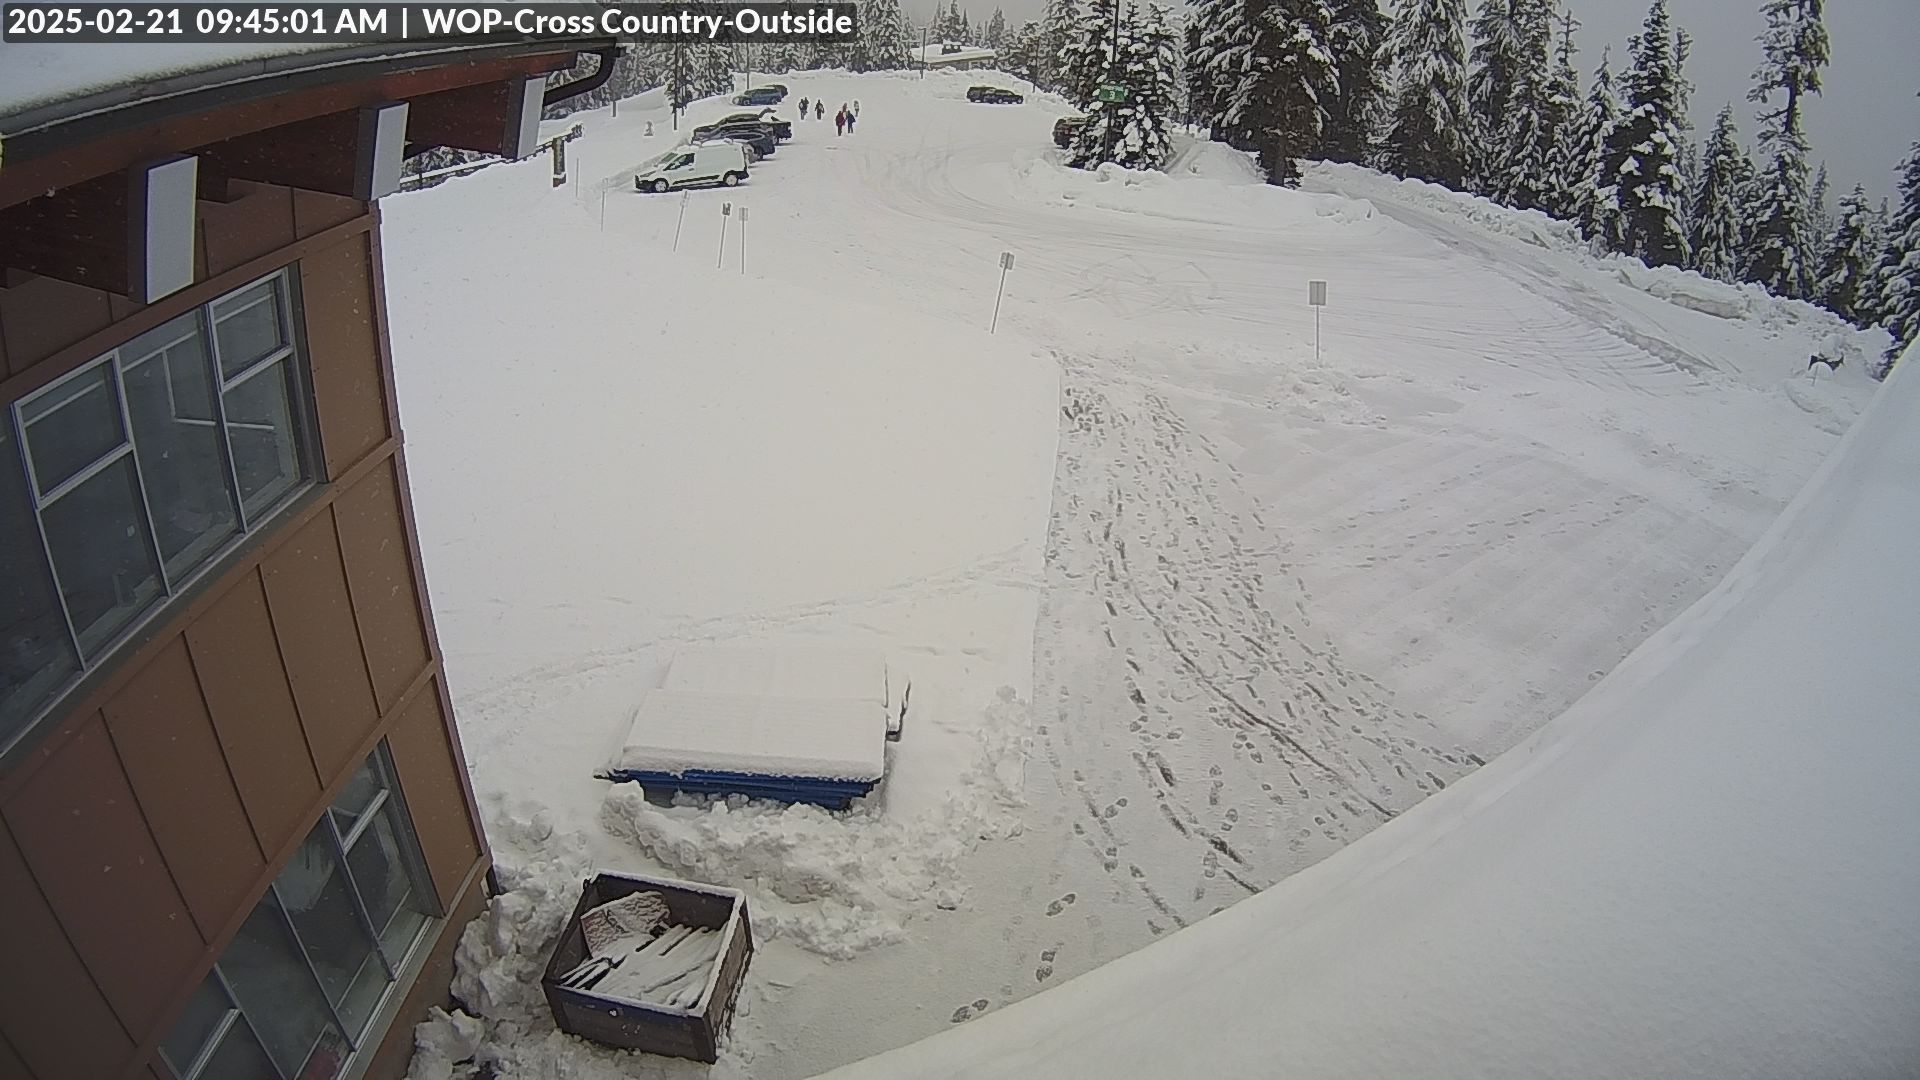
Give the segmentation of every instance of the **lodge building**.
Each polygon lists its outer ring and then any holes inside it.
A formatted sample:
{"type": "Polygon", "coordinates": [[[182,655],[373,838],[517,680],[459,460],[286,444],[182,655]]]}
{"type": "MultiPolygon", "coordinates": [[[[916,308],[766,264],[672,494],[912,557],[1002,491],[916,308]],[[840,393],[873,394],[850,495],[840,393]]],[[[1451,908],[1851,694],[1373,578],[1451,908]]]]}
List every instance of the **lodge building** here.
{"type": "Polygon", "coordinates": [[[414,1020],[446,997],[454,942],[487,898],[490,860],[453,717],[420,563],[392,377],[376,199],[396,188],[404,157],[441,145],[518,158],[533,147],[543,106],[594,88],[611,72],[611,41],[555,41],[490,47],[353,46],[309,50],[0,44],[0,964],[0,1080],[396,1077],[406,1069],[414,1020]]]}

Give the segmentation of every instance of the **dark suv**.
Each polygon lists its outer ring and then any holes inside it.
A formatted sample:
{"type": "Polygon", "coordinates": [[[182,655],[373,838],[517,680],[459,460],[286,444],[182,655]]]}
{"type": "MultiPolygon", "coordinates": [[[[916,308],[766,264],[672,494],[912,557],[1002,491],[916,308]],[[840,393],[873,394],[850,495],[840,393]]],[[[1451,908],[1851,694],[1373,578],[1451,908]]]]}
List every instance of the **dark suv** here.
{"type": "Polygon", "coordinates": [[[756,161],[771,156],[777,150],[778,140],[771,130],[762,125],[723,125],[707,131],[696,129],[688,141],[695,143],[729,141],[741,143],[749,149],[752,159],[756,161]]]}
{"type": "Polygon", "coordinates": [[[783,86],[771,86],[752,89],[734,97],[731,101],[737,105],[754,106],[779,104],[788,94],[783,86]]]}
{"type": "Polygon", "coordinates": [[[972,102],[983,103],[1019,104],[1024,102],[1023,96],[1010,90],[988,86],[973,86],[967,92],[967,99],[972,102]]]}
{"type": "Polygon", "coordinates": [[[792,138],[792,127],[791,122],[774,117],[770,108],[757,113],[737,113],[726,116],[711,124],[694,129],[696,134],[724,126],[743,124],[761,124],[771,128],[778,139],[786,141],[792,138]]]}
{"type": "Polygon", "coordinates": [[[1066,117],[1057,120],[1052,129],[1052,137],[1056,146],[1063,149],[1070,147],[1081,129],[1086,123],[1086,117],[1066,117]]]}

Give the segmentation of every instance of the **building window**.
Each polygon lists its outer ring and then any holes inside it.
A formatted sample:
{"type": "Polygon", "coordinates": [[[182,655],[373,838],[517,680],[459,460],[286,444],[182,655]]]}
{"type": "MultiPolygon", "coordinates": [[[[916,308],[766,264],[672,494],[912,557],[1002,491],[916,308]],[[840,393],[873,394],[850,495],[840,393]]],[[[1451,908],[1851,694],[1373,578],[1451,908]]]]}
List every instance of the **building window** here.
{"type": "Polygon", "coordinates": [[[398,980],[435,917],[420,855],[383,746],[365,762],[276,879],[195,994],[162,1045],[162,1056],[178,1080],[293,1080],[324,1080],[342,1074],[350,1058],[376,1034],[369,1029],[388,993],[405,992],[398,980]]]}
{"type": "Polygon", "coordinates": [[[0,750],[26,729],[33,717],[172,598],[179,596],[240,537],[257,530],[313,479],[304,384],[294,342],[295,311],[290,278],[285,270],[156,328],[16,403],[0,421],[0,663],[0,750]]]}

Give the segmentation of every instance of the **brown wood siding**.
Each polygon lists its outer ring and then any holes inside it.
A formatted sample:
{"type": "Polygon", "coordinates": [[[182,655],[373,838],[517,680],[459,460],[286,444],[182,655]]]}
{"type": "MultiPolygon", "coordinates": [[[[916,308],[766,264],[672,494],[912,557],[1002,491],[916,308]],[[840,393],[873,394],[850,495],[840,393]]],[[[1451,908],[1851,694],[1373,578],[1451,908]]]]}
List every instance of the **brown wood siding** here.
{"type": "Polygon", "coordinates": [[[480,854],[473,823],[466,812],[461,783],[443,722],[439,694],[424,693],[416,697],[397,719],[389,736],[389,744],[405,800],[421,843],[443,910],[450,910],[457,898],[457,890],[480,854]]]}
{"type": "Polygon", "coordinates": [[[31,872],[82,959],[128,1031],[145,1032],[198,961],[205,946],[153,840],[102,721],[96,718],[31,778],[5,810],[6,821],[31,872]]]}
{"type": "Polygon", "coordinates": [[[415,595],[413,569],[403,525],[393,462],[388,460],[336,501],[334,510],[353,603],[379,707],[383,713],[392,708],[430,660],[421,614],[415,595]]]}
{"type": "Polygon", "coordinates": [[[204,939],[216,938],[245,902],[249,888],[266,868],[266,862],[234,785],[183,638],[175,638],[103,709],[108,727],[144,816],[204,939]]]}
{"type": "Polygon", "coordinates": [[[132,1042],[78,956],[52,912],[9,833],[0,828],[0,949],[4,949],[5,973],[0,979],[0,1029],[26,1064],[42,1079],[109,1076],[133,1049],[132,1042]]]}
{"type": "Polygon", "coordinates": [[[230,193],[238,197],[227,203],[201,201],[198,205],[201,256],[205,275],[216,276],[261,256],[289,246],[296,238],[293,191],[288,188],[236,180],[230,182],[230,193]]]}
{"type": "Polygon", "coordinates": [[[300,269],[307,344],[327,475],[336,477],[389,437],[388,410],[374,320],[373,284],[368,243],[364,235],[302,259],[300,269]]]}
{"type": "Polygon", "coordinates": [[[368,204],[352,198],[321,192],[293,189],[293,210],[296,235],[302,238],[310,237],[326,229],[353,219],[367,212],[368,204]]]}
{"type": "Polygon", "coordinates": [[[257,571],[248,573],[184,631],[214,727],[259,847],[270,856],[292,840],[308,809],[321,791],[277,644],[260,575],[257,571]]]}
{"type": "Polygon", "coordinates": [[[323,786],[331,783],[343,771],[358,764],[351,756],[380,719],[362,650],[333,517],[330,512],[316,516],[262,565],[269,608],[306,739],[323,786]]]}
{"type": "Polygon", "coordinates": [[[108,293],[44,277],[29,277],[9,287],[0,288],[0,336],[5,336],[10,372],[19,374],[62,348],[109,327],[115,321],[108,293]]]}

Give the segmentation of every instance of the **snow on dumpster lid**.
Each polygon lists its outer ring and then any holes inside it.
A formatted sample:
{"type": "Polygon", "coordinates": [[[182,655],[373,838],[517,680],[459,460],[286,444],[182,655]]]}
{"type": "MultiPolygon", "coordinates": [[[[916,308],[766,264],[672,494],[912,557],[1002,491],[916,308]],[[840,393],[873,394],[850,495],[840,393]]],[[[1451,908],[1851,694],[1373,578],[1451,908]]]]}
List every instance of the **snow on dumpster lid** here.
{"type": "Polygon", "coordinates": [[[887,702],[887,670],[884,655],[874,650],[806,646],[748,645],[712,646],[685,646],[676,651],[661,687],[676,691],[753,694],[788,698],[870,700],[884,706],[887,702]]]}
{"type": "Polygon", "coordinates": [[[885,773],[885,705],[873,699],[804,699],[744,693],[709,693],[659,689],[649,691],[639,706],[626,742],[612,764],[616,770],[681,774],[693,769],[770,776],[876,781],[885,773]]]}

